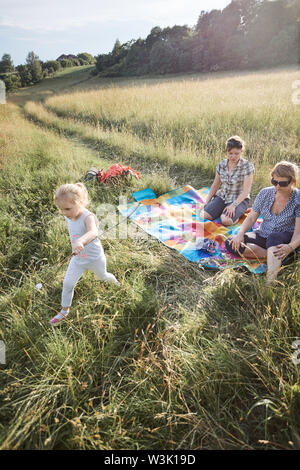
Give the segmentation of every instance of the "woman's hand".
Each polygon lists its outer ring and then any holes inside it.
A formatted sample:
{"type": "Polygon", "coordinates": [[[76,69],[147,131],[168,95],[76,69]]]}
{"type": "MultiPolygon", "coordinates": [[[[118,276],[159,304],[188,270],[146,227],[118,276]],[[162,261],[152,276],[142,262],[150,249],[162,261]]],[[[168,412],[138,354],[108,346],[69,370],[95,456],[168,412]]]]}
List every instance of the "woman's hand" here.
{"type": "Polygon", "coordinates": [[[74,255],[78,255],[84,248],[84,247],[83,243],[77,241],[73,246],[73,253],[74,255]]]}
{"type": "Polygon", "coordinates": [[[233,249],[237,251],[239,251],[241,243],[244,241],[244,234],[240,234],[238,233],[237,235],[230,239],[229,238],[229,243],[231,243],[233,249]]]}
{"type": "Polygon", "coordinates": [[[232,219],[235,213],[236,206],[232,204],[226,207],[225,208],[223,212],[225,215],[232,219]]]}
{"type": "Polygon", "coordinates": [[[277,245],[273,251],[274,255],[279,259],[281,260],[285,259],[288,255],[294,251],[290,244],[281,244],[279,245],[277,245]]]}

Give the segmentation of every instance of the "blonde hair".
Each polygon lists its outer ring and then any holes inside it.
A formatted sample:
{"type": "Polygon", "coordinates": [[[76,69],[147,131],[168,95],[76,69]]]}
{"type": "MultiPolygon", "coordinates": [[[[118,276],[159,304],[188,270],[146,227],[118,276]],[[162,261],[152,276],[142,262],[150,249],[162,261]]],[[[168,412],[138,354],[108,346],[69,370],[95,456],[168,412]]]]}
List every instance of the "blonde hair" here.
{"type": "Polygon", "coordinates": [[[67,198],[76,204],[80,204],[86,207],[89,203],[88,191],[83,183],[76,183],[74,184],[65,184],[59,187],[56,192],[55,196],[55,200],[56,202],[64,198],[67,198]]]}
{"type": "Polygon", "coordinates": [[[296,183],[297,183],[298,177],[298,167],[296,164],[286,161],[282,161],[278,163],[277,163],[271,171],[271,176],[273,177],[275,173],[277,176],[282,177],[290,178],[296,183]]]}
{"type": "Polygon", "coordinates": [[[245,148],[245,142],[237,135],[233,135],[235,136],[231,136],[226,142],[226,151],[232,149],[232,148],[236,148],[244,150],[245,148]]]}

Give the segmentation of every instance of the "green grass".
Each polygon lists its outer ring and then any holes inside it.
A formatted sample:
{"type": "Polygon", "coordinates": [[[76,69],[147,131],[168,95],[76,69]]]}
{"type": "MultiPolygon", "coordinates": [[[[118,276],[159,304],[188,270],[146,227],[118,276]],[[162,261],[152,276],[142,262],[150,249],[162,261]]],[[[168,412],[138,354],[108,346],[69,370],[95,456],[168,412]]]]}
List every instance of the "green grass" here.
{"type": "MultiPolygon", "coordinates": [[[[6,342],[7,364],[0,366],[0,449],[300,449],[300,396],[299,367],[292,362],[292,343],[299,334],[299,261],[281,272],[276,290],[265,290],[264,277],[244,274],[229,269],[219,273],[201,270],[175,252],[150,238],[104,239],[103,244],[108,260],[108,267],[123,284],[119,290],[96,280],[91,273],[86,273],[77,285],[70,319],[56,329],[49,327],[49,319],[58,311],[65,265],[55,274],[59,264],[70,251],[68,236],[64,221],[55,208],[53,198],[56,187],[62,183],[79,181],[91,166],[106,168],[116,160],[131,164],[143,173],[143,179],[106,191],[94,182],[88,185],[92,211],[104,202],[117,206],[120,194],[129,197],[134,190],[149,186],[159,195],[181,184],[192,183],[196,188],[211,181],[216,161],[222,157],[223,141],[230,129],[220,130],[224,113],[214,104],[215,122],[206,113],[202,125],[208,135],[217,134],[213,146],[205,151],[205,139],[194,148],[187,140],[180,148],[172,144],[172,125],[166,146],[157,134],[148,140],[128,125],[120,129],[90,122],[78,115],[63,116],[38,102],[40,95],[32,90],[32,96],[22,102],[23,111],[11,104],[0,108],[0,124],[4,130],[0,142],[0,208],[0,338],[6,342]],[[39,292],[33,286],[41,281],[45,287],[39,292]]],[[[254,194],[268,181],[266,173],[278,156],[291,155],[297,159],[298,110],[286,105],[292,116],[284,123],[277,107],[246,114],[240,104],[245,119],[239,123],[242,136],[247,135],[247,152],[254,157],[257,169],[254,194]]],[[[143,82],[117,81],[112,85],[132,91],[143,82]]],[[[207,78],[207,91],[213,90],[218,79],[217,75],[207,78]]],[[[64,85],[48,79],[55,92],[60,93],[64,85]]],[[[178,79],[155,81],[158,87],[160,83],[177,86],[178,79]]],[[[240,81],[235,76],[235,85],[246,86],[243,73],[240,81]]],[[[80,76],[75,74],[72,79],[75,88],[80,76]]],[[[274,90],[278,72],[274,71],[274,90]]],[[[281,72],[291,77],[294,71],[281,72]]]]}
{"type": "Polygon", "coordinates": [[[91,72],[95,67],[92,65],[84,65],[86,66],[81,66],[66,68],[56,73],[54,77],[48,77],[36,85],[20,89],[9,95],[9,102],[22,106],[29,100],[41,101],[59,92],[66,92],[72,87],[86,86],[92,79],[91,72]]]}

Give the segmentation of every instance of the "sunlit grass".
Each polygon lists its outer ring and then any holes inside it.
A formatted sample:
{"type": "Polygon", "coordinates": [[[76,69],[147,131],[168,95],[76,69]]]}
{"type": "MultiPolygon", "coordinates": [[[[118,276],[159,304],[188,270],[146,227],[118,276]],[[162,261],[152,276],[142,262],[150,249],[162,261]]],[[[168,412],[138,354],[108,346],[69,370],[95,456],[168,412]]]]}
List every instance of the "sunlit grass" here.
{"type": "Polygon", "coordinates": [[[134,85],[129,81],[128,86],[118,84],[96,90],[80,91],[50,98],[46,102],[47,106],[61,115],[75,117],[110,129],[127,130],[148,141],[154,142],[161,139],[170,139],[175,148],[189,148],[192,153],[196,152],[203,157],[214,156],[214,153],[223,154],[225,141],[231,134],[242,134],[249,148],[249,157],[260,162],[262,157],[269,162],[278,157],[285,156],[292,151],[292,157],[297,157],[297,140],[299,136],[299,108],[292,103],[292,83],[299,77],[296,70],[235,75],[210,77],[206,79],[193,77],[175,81],[148,82],[134,85]],[[273,154],[269,151],[271,146],[273,154]]]}
{"type": "Polygon", "coordinates": [[[247,154],[256,164],[254,194],[268,182],[268,170],[280,158],[297,160],[299,151],[299,109],[288,102],[290,82],[297,72],[290,70],[255,74],[244,74],[240,77],[222,75],[205,80],[157,81],[151,86],[129,81],[97,92],[55,97],[45,106],[30,102],[25,107],[25,116],[34,120],[30,123],[17,108],[11,105],[0,108],[1,139],[0,152],[1,171],[0,180],[0,335],[7,347],[7,364],[0,366],[0,449],[300,449],[300,399],[299,366],[292,362],[292,343],[299,334],[299,261],[282,272],[276,289],[265,290],[264,277],[227,270],[219,272],[204,271],[151,238],[103,239],[109,268],[123,284],[120,289],[101,283],[89,272],[77,284],[71,318],[55,330],[47,323],[59,307],[62,282],[66,266],[56,269],[70,250],[66,227],[53,202],[54,189],[61,183],[79,181],[91,166],[106,168],[119,159],[143,170],[143,178],[121,188],[105,189],[95,183],[88,184],[92,211],[103,202],[117,206],[120,194],[129,198],[133,190],[152,187],[158,195],[173,188],[180,182],[202,184],[212,179],[216,162],[223,157],[225,138],[237,132],[247,141],[247,154]],[[99,102],[102,95],[105,105],[99,122],[99,102]],[[38,292],[33,286],[40,281],[45,286],[38,292]],[[229,107],[231,94],[237,101],[229,107]]]}

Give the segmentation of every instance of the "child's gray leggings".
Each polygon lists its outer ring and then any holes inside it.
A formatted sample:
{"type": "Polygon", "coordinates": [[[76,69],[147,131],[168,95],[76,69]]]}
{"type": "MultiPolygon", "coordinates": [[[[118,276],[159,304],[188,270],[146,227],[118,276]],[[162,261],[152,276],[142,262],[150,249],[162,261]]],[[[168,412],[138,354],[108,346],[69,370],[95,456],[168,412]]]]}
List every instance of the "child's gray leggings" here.
{"type": "Polygon", "coordinates": [[[119,285],[118,281],[113,274],[107,272],[106,267],[106,258],[104,254],[101,257],[89,263],[83,264],[78,263],[74,255],[71,260],[67,269],[63,283],[62,298],[61,303],[63,307],[71,307],[74,291],[75,286],[82,275],[86,270],[91,270],[96,276],[100,280],[105,281],[112,282],[119,285]]]}

